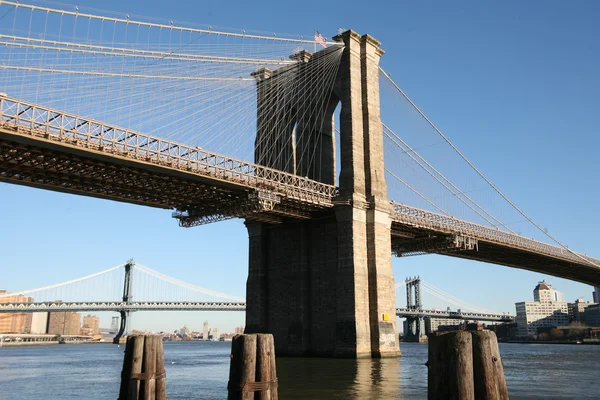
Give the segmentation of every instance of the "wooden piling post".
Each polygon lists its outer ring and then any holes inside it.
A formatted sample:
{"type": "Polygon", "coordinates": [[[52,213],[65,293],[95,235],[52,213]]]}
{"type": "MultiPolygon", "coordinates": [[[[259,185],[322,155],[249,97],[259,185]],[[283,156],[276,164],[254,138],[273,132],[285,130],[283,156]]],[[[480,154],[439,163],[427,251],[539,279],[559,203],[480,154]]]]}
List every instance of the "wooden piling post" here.
{"type": "Polygon", "coordinates": [[[156,355],[156,400],[167,400],[166,389],[166,376],[164,364],[164,356],[162,338],[158,337],[159,344],[158,345],[156,355]]]}
{"type": "Polygon", "coordinates": [[[162,340],[159,336],[153,336],[135,335],[128,337],[125,351],[119,396],[119,400],[167,400],[166,393],[164,367],[164,360],[162,340]]]}
{"type": "Polygon", "coordinates": [[[428,400],[508,400],[507,388],[495,333],[490,331],[456,331],[434,333],[429,336],[428,363],[428,400]]]}
{"type": "Polygon", "coordinates": [[[473,362],[475,393],[476,399],[489,400],[508,400],[508,392],[497,340],[495,333],[491,331],[475,331],[471,332],[473,340],[473,362]]]}
{"type": "Polygon", "coordinates": [[[265,400],[278,400],[274,344],[273,336],[269,334],[245,334],[233,336],[228,389],[228,400],[252,400],[256,399],[265,400]]]}
{"type": "Polygon", "coordinates": [[[278,400],[276,365],[275,361],[274,340],[272,334],[257,334],[257,349],[256,372],[256,382],[265,383],[266,389],[258,391],[256,398],[258,400],[278,400]]]}
{"type": "Polygon", "coordinates": [[[428,359],[428,400],[474,400],[472,349],[472,339],[470,333],[465,331],[447,332],[434,333],[429,338],[428,359]]]}

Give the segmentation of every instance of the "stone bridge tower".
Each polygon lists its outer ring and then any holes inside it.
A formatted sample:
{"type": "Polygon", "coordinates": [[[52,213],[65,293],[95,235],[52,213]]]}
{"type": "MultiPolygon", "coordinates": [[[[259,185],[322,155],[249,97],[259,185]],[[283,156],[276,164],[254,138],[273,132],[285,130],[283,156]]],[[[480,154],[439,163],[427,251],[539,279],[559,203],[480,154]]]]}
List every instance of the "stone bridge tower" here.
{"type": "MultiPolygon", "coordinates": [[[[347,357],[387,357],[400,355],[396,325],[394,279],[392,271],[390,234],[391,212],[384,173],[382,124],[380,119],[379,78],[380,43],[370,36],[348,31],[334,38],[341,46],[334,46],[313,54],[302,52],[295,55],[299,62],[275,71],[263,69],[256,72],[258,91],[257,103],[259,112],[255,159],[257,163],[332,184],[336,176],[335,158],[340,156],[339,192],[335,208],[307,220],[290,220],[276,225],[246,221],[249,237],[249,275],[247,283],[246,333],[265,332],[274,333],[277,354],[347,357]],[[296,107],[315,107],[313,95],[303,102],[284,100],[299,94],[290,89],[299,87],[293,80],[302,78],[319,59],[332,51],[339,51],[339,66],[333,86],[317,117],[294,119],[292,115],[306,115],[310,113],[292,112],[282,104],[290,104],[296,107]],[[333,114],[340,103],[340,155],[335,154],[333,114]],[[295,157],[308,147],[317,154],[318,163],[307,164],[295,157]]],[[[310,83],[316,88],[321,82],[316,78],[310,83]]]]}

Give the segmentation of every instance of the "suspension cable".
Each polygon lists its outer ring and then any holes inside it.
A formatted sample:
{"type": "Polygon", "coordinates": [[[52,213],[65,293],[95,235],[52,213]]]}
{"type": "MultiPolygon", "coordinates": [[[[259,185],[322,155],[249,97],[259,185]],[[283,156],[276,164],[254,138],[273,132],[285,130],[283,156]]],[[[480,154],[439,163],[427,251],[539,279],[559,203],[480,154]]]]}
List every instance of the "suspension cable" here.
{"type": "Polygon", "coordinates": [[[450,140],[425,114],[392,79],[388,73],[380,67],[379,69],[382,74],[395,88],[427,122],[462,159],[489,185],[493,188],[495,192],[499,195],[528,221],[541,232],[570,253],[581,259],[586,263],[596,267],[600,268],[600,264],[597,263],[584,257],[580,254],[572,250],[540,226],[502,192],[453,144],[450,140]]]}

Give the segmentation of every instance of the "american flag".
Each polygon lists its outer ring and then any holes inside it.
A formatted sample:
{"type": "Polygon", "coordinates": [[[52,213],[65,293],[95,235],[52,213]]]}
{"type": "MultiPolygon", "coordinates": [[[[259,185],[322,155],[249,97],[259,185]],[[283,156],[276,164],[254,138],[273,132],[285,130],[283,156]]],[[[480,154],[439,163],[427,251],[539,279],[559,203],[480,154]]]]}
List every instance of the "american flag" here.
{"type": "Polygon", "coordinates": [[[321,46],[326,47],[326,42],[327,42],[326,38],[322,36],[319,32],[315,30],[314,33],[314,41],[320,44],[321,46]]]}

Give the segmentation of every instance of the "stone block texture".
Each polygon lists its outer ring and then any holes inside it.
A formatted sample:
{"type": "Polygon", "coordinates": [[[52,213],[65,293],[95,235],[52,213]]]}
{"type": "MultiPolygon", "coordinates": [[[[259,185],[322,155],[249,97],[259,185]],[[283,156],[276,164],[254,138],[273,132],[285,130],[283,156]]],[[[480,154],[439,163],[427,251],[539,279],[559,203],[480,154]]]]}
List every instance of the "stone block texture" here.
{"type": "Polygon", "coordinates": [[[332,122],[334,109],[340,102],[340,165],[338,206],[307,221],[290,220],[276,225],[247,221],[250,245],[247,290],[246,333],[265,332],[274,334],[276,350],[279,355],[354,357],[391,357],[400,355],[396,328],[394,280],[392,271],[390,233],[391,211],[388,199],[383,160],[383,139],[379,103],[379,60],[382,54],[377,41],[368,35],[360,36],[351,30],[336,37],[344,47],[330,99],[319,123],[289,119],[290,111],[276,106],[285,96],[298,96],[273,78],[291,73],[301,74],[321,53],[297,55],[299,62],[276,71],[257,71],[259,118],[255,158],[258,163],[329,183],[334,183],[336,157],[332,122]],[[322,162],[309,167],[296,158],[297,147],[317,148],[322,162]],[[316,126],[323,130],[318,136],[325,139],[318,143],[311,141],[316,126]],[[302,134],[290,146],[293,129],[302,134]]]}

